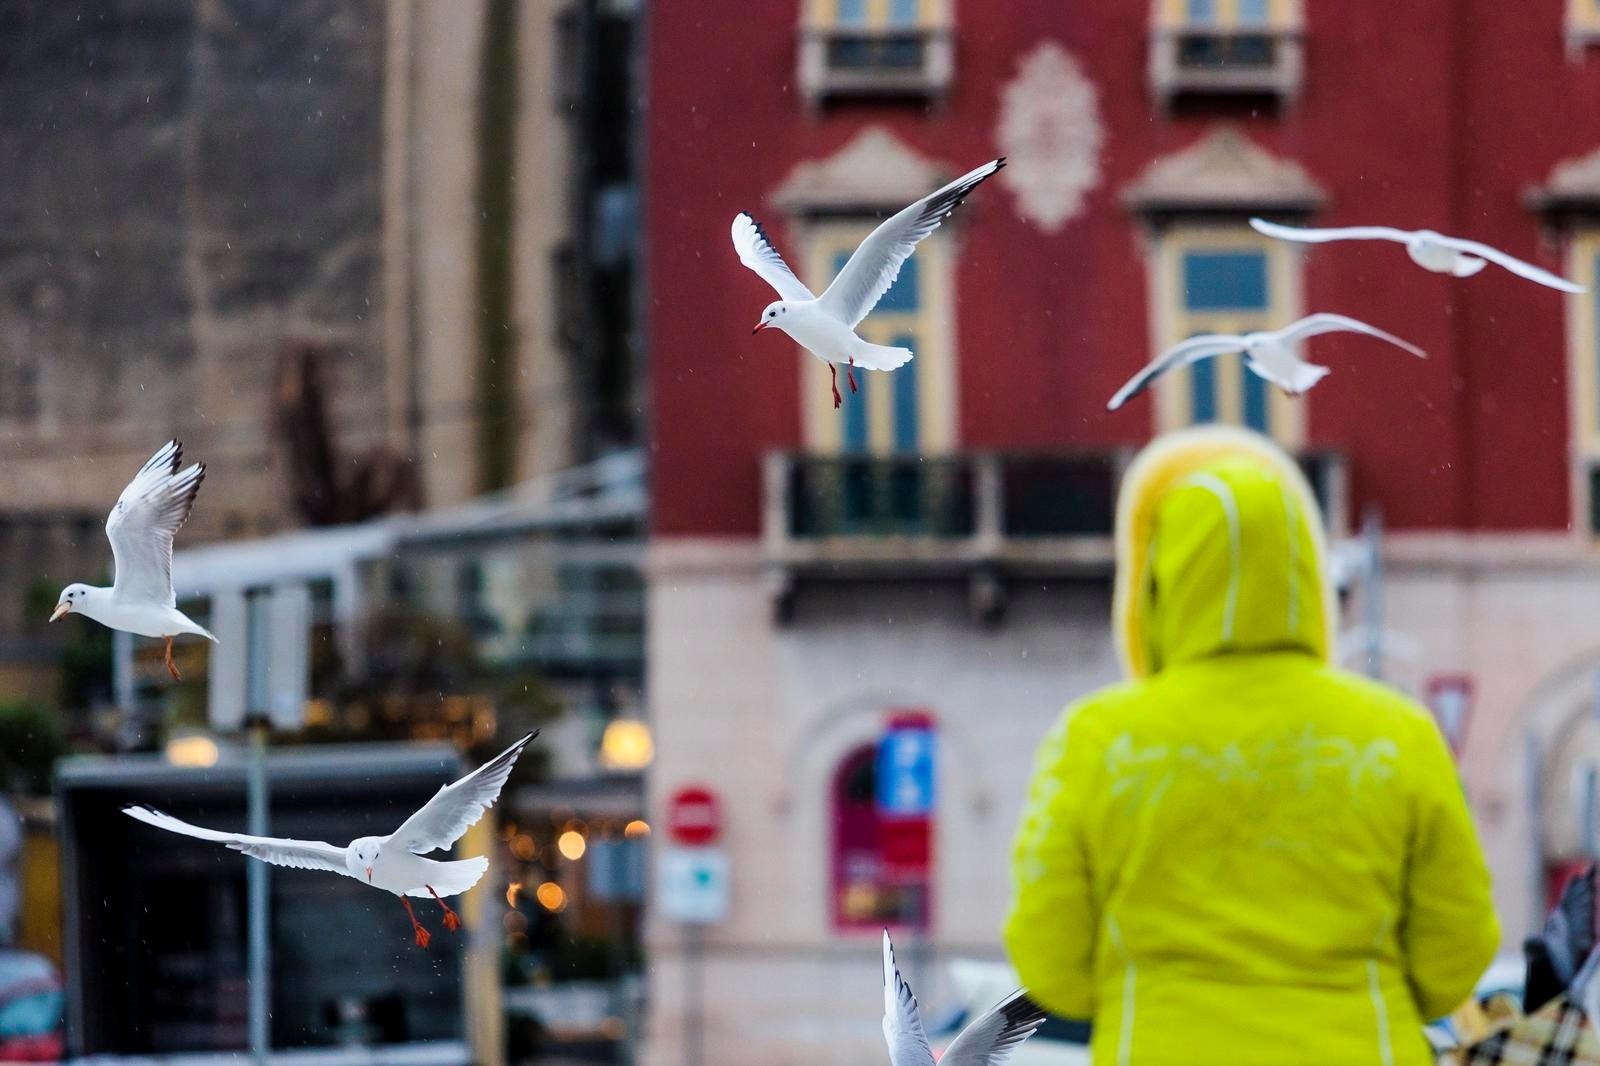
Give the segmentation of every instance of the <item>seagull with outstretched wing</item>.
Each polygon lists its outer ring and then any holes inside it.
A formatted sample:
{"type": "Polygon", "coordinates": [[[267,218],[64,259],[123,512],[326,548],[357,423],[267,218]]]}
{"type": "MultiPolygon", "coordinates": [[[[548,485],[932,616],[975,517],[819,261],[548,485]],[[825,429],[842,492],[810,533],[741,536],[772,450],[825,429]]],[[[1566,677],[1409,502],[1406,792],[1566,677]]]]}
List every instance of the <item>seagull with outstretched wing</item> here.
{"type": "Polygon", "coordinates": [[[868,343],[854,331],[894,283],[906,259],[975,188],[1005,166],[1004,157],[984,164],[885,220],[861,244],[820,298],[795,276],[770,241],[760,224],[747,212],[741,212],[732,222],[731,237],[741,262],[768,283],[781,298],[766,307],[752,333],[771,327],[780,329],[830,367],[835,408],[843,402],[837,383],[837,365],[846,365],[850,391],[856,392],[855,368],[889,371],[903,365],[914,356],[910,349],[868,343]]]}
{"type": "Polygon", "coordinates": [[[1480,242],[1443,235],[1430,230],[1411,231],[1382,226],[1364,226],[1333,228],[1308,228],[1284,226],[1253,217],[1249,224],[1259,233],[1277,239],[1302,243],[1323,243],[1346,240],[1382,240],[1404,244],[1409,257],[1420,266],[1433,272],[1465,277],[1477,274],[1490,261],[1522,278],[1567,293],[1584,293],[1585,287],[1480,242]]]}
{"type": "Polygon", "coordinates": [[[146,806],[127,806],[123,812],[139,821],[178,834],[218,843],[276,866],[329,871],[355,878],[399,897],[412,923],[417,947],[427,948],[431,936],[417,919],[407,897],[432,898],[443,908],[446,929],[459,929],[459,916],[444,900],[472,888],[488,870],[488,859],[482,856],[449,862],[423,857],[429,852],[450,848],[497,799],[520,753],[538,734],[537,729],[518,740],[496,758],[439,791],[391,835],[362,837],[343,847],[323,842],[227,833],[196,826],[146,806]]]}
{"type": "Polygon", "coordinates": [[[182,679],[172,657],[172,641],[177,634],[196,634],[216,642],[216,637],[177,609],[171,574],[174,535],[187,521],[207,468],[200,462],[181,469],[182,443],[171,439],[142,467],[125,489],[107,518],[105,529],[113,551],[115,575],[111,589],[75,583],[65,587],[49,620],[53,622],[69,613],[79,613],[113,629],[165,640],[165,664],[173,680],[182,679]]]}
{"type": "MultiPolygon", "coordinates": [[[[1021,1043],[1034,1033],[1046,1018],[1046,1014],[1019,989],[963,1029],[938,1060],[939,1066],[1002,1066],[1021,1043]]],[[[889,934],[885,929],[882,940],[884,1009],[883,1028],[892,1066],[934,1066],[935,1060],[921,1018],[916,999],[897,967],[889,934]]]]}
{"type": "Polygon", "coordinates": [[[1108,410],[1115,410],[1170,371],[1216,356],[1238,352],[1244,353],[1246,368],[1293,396],[1303,394],[1330,372],[1329,368],[1303,361],[1293,349],[1299,341],[1334,332],[1353,332],[1383,340],[1421,358],[1427,357],[1423,350],[1402,339],[1354,318],[1334,313],[1318,313],[1305,317],[1278,330],[1252,332],[1244,334],[1203,334],[1188,338],[1163,352],[1124,385],[1108,403],[1108,410]]]}

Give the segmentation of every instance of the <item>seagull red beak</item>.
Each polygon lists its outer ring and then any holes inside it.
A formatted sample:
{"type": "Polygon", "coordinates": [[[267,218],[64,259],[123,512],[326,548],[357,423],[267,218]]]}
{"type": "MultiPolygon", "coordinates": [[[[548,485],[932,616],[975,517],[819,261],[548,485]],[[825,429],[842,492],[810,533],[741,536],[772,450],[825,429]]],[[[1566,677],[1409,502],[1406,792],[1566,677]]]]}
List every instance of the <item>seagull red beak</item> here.
{"type": "Polygon", "coordinates": [[[370,865],[366,867],[366,871],[369,883],[372,881],[373,869],[370,865]]]}
{"type": "Polygon", "coordinates": [[[48,621],[52,623],[71,611],[71,602],[62,602],[56,607],[48,621]]]}
{"type": "Polygon", "coordinates": [[[767,321],[763,320],[756,325],[751,331],[752,335],[768,327],[769,323],[767,321]]]}

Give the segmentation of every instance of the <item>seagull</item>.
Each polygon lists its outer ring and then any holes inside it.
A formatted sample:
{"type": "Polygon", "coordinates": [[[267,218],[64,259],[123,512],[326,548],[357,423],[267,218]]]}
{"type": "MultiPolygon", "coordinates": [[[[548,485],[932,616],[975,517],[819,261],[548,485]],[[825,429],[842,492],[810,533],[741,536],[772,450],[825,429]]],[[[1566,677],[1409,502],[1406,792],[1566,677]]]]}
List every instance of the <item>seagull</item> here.
{"type": "MultiPolygon", "coordinates": [[[[1034,1033],[1047,1016],[1020,988],[962,1030],[937,1061],[942,1066],[1002,1066],[1021,1043],[1034,1033]]],[[[882,940],[885,1013],[882,1024],[892,1066],[934,1066],[935,1060],[920,1015],[916,999],[898,970],[889,933],[885,929],[882,940]]]]}
{"type": "Polygon", "coordinates": [[[857,391],[854,368],[888,371],[902,366],[914,356],[910,349],[872,344],[859,337],[854,330],[894,283],[905,260],[977,186],[1005,166],[1003,156],[975,169],[884,221],[865,239],[820,298],[793,274],[761,226],[747,211],[737,215],[732,223],[731,238],[741,261],[776,290],[781,299],[768,305],[751,334],[775,326],[830,366],[834,408],[843,402],[837,383],[837,364],[846,364],[850,391],[857,391]]]}
{"type": "Polygon", "coordinates": [[[1329,372],[1329,368],[1305,362],[1293,351],[1293,345],[1304,339],[1333,332],[1355,332],[1387,341],[1420,358],[1427,358],[1423,350],[1391,334],[1353,318],[1333,313],[1317,313],[1303,318],[1279,330],[1250,332],[1246,334],[1204,334],[1191,337],[1166,350],[1122,387],[1108,404],[1107,410],[1115,410],[1166,372],[1216,356],[1236,352],[1244,352],[1247,367],[1260,377],[1279,386],[1287,395],[1296,396],[1308,390],[1329,372]]]}
{"type": "Polygon", "coordinates": [[[202,462],[180,470],[183,444],[173,439],[161,447],[128,484],[107,519],[105,529],[113,551],[115,578],[111,589],[75,583],[64,588],[48,621],[53,622],[69,613],[77,612],[110,628],[165,640],[165,664],[173,680],[182,680],[171,651],[176,634],[194,634],[216,642],[218,638],[178,610],[170,576],[174,536],[189,517],[206,469],[202,462]]]}
{"type": "Polygon", "coordinates": [[[1287,227],[1252,217],[1250,224],[1256,231],[1273,238],[1304,243],[1323,243],[1341,240],[1387,240],[1404,244],[1410,258],[1424,269],[1457,277],[1470,277],[1492,262],[1521,277],[1567,293],[1584,293],[1584,287],[1484,244],[1466,239],[1446,236],[1430,230],[1411,231],[1379,226],[1366,226],[1320,229],[1287,227]]]}
{"type": "Polygon", "coordinates": [[[427,949],[431,936],[417,919],[407,897],[433,898],[443,907],[445,928],[455,932],[461,921],[444,899],[468,891],[482,878],[490,862],[482,856],[450,862],[422,857],[432,851],[449,849],[498,797],[520,753],[540,732],[534,729],[494,759],[439,791],[391,835],[362,837],[343,847],[323,842],[254,836],[222,832],[195,826],[147,806],[131,805],[122,812],[144,823],[182,835],[224,844],[230,849],[277,866],[331,871],[361,880],[399,897],[412,923],[417,947],[427,949]]]}

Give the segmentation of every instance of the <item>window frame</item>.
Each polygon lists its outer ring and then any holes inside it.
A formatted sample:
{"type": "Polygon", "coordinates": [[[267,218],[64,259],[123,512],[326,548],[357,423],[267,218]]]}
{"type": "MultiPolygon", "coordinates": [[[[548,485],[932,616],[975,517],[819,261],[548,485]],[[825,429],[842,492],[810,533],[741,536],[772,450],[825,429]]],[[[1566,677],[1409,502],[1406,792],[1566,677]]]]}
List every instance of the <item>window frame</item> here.
{"type": "Polygon", "coordinates": [[[1592,0],[1568,0],[1567,9],[1564,20],[1565,30],[1569,51],[1575,59],[1590,45],[1600,44],[1600,4],[1592,0]]]}
{"type": "MultiPolygon", "coordinates": [[[[855,452],[845,449],[846,411],[833,409],[827,366],[804,349],[799,349],[801,402],[805,447],[814,452],[876,456],[948,454],[957,444],[957,377],[953,336],[953,246],[945,228],[920,242],[915,252],[918,285],[916,310],[874,310],[855,329],[869,343],[891,345],[905,335],[912,336],[917,390],[917,444],[913,450],[897,447],[894,378],[901,370],[886,372],[863,370],[856,373],[863,392],[851,397],[843,372],[838,377],[846,408],[852,403],[866,402],[867,445],[865,451],[855,452]]],[[[800,253],[801,275],[819,295],[832,279],[836,256],[851,254],[879,222],[876,218],[834,217],[810,220],[795,227],[800,253]]]]}
{"type": "Polygon", "coordinates": [[[803,14],[805,25],[812,29],[835,29],[889,32],[919,29],[941,28],[949,25],[949,0],[913,0],[917,6],[917,16],[912,22],[895,22],[892,17],[895,0],[857,0],[864,7],[864,21],[840,21],[840,10],[845,0],[804,0],[803,14]]]}
{"type": "Polygon", "coordinates": [[[867,98],[941,99],[949,92],[954,80],[953,0],[912,0],[916,12],[911,20],[896,20],[895,8],[907,0],[860,0],[865,13],[860,20],[842,21],[840,15],[841,0],[800,0],[796,81],[808,105],[816,109],[828,101],[867,98]],[[840,63],[835,49],[853,46],[880,57],[872,62],[840,63]],[[891,47],[907,45],[915,48],[915,62],[888,62],[886,58],[891,47]]]}
{"type": "Polygon", "coordinates": [[[1243,0],[1211,0],[1213,18],[1203,21],[1190,18],[1190,0],[1153,0],[1148,74],[1151,87],[1164,108],[1180,97],[1245,96],[1270,96],[1287,103],[1299,96],[1304,79],[1303,21],[1305,0],[1266,0],[1266,18],[1261,20],[1246,20],[1243,16],[1243,0]],[[1242,63],[1236,57],[1216,63],[1196,63],[1186,57],[1186,50],[1197,42],[1230,48],[1250,39],[1264,40],[1270,51],[1266,62],[1242,63]]]}
{"type": "Polygon", "coordinates": [[[1583,540],[1600,540],[1594,509],[1596,502],[1591,473],[1600,469],[1600,291],[1595,287],[1600,281],[1600,222],[1582,225],[1571,233],[1567,248],[1567,277],[1588,289],[1585,294],[1567,301],[1567,336],[1569,387],[1569,421],[1571,425],[1571,518],[1573,533],[1583,540]]]}
{"type": "MultiPolygon", "coordinates": [[[[1199,332],[1243,333],[1258,329],[1279,328],[1303,315],[1303,254],[1298,247],[1256,234],[1242,220],[1236,224],[1215,222],[1173,223],[1152,238],[1148,269],[1151,286],[1152,356],[1199,332]],[[1266,263],[1266,307],[1258,312],[1245,309],[1192,310],[1185,305],[1185,264],[1190,253],[1247,251],[1262,254],[1266,263]]],[[[1167,374],[1153,386],[1155,431],[1167,432],[1193,425],[1193,371],[1188,367],[1167,374]]],[[[1240,356],[1222,356],[1211,359],[1216,387],[1216,424],[1244,425],[1244,375],[1249,374],[1240,356]]],[[[1303,446],[1306,436],[1305,399],[1297,401],[1270,387],[1267,392],[1267,435],[1291,451],[1303,446]]]]}
{"type": "MultiPolygon", "coordinates": [[[[1245,0],[1209,0],[1215,16],[1209,21],[1195,21],[1189,14],[1191,0],[1156,0],[1156,21],[1159,26],[1165,28],[1200,31],[1211,30],[1219,32],[1245,31],[1250,32],[1282,32],[1300,29],[1303,19],[1304,0],[1266,0],[1267,18],[1261,21],[1247,21],[1241,16],[1245,0]]],[[[1571,0],[1579,4],[1583,0],[1571,0]]]]}

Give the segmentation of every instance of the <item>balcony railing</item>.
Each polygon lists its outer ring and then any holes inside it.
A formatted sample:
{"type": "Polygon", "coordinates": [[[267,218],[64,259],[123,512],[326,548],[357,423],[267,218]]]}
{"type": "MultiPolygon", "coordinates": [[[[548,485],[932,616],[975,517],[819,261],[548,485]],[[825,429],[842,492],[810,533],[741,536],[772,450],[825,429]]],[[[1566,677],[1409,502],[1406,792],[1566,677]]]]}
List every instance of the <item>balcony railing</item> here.
{"type": "MultiPolygon", "coordinates": [[[[787,580],[809,575],[826,577],[991,574],[1106,574],[1110,571],[1116,494],[1129,452],[1107,450],[1056,454],[979,452],[936,457],[770,454],[766,460],[764,536],[768,565],[787,580]]],[[[1299,458],[1335,537],[1349,529],[1345,465],[1340,455],[1315,451],[1299,458]]]]}
{"type": "Polygon", "coordinates": [[[1220,95],[1275,96],[1288,101],[1298,94],[1303,74],[1302,38],[1299,29],[1270,27],[1230,29],[1171,26],[1159,26],[1151,32],[1150,79],[1157,97],[1165,106],[1178,97],[1220,95]]]}
{"type": "Polygon", "coordinates": [[[914,26],[883,28],[820,25],[803,27],[800,31],[797,81],[810,104],[817,105],[831,98],[866,97],[896,97],[931,101],[948,93],[953,77],[952,30],[947,26],[914,26]]]}

